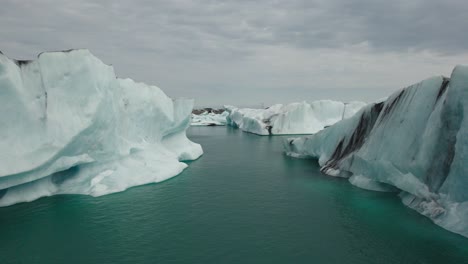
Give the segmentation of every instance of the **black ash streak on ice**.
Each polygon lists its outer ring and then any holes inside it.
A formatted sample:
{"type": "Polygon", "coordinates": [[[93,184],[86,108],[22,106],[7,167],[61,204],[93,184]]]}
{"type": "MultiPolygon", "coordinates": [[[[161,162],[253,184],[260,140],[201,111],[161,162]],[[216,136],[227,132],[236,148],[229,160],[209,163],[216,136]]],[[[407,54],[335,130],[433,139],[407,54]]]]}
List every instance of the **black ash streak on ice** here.
{"type": "MultiPolygon", "coordinates": [[[[215,120],[208,118],[208,120],[203,120],[203,116],[208,115],[220,116],[226,112],[227,111],[223,108],[216,108],[207,107],[203,108],[194,108],[192,111],[192,118],[191,125],[196,126],[223,126],[227,124],[222,122],[221,122],[218,116],[217,120],[215,120]],[[196,120],[193,119],[196,117],[196,120]]],[[[226,121],[225,117],[224,121],[226,121]]]]}
{"type": "Polygon", "coordinates": [[[26,66],[27,65],[31,63],[33,61],[31,60],[14,60],[15,63],[20,67],[26,66]]]}
{"type": "Polygon", "coordinates": [[[466,127],[464,121],[467,88],[466,81],[468,74],[468,67],[458,66],[453,71],[451,78],[443,77],[429,79],[396,92],[383,102],[371,104],[360,113],[344,123],[327,128],[315,135],[301,138],[291,138],[284,142],[287,153],[293,156],[320,158],[321,170],[324,174],[346,178],[353,177],[350,182],[359,187],[372,190],[379,190],[378,184],[398,192],[404,204],[429,218],[439,225],[453,232],[468,236],[466,221],[468,217],[466,195],[463,187],[466,182],[466,170],[464,163],[466,141],[463,137],[466,127]],[[401,140],[398,144],[406,144],[396,148],[380,144],[395,144],[401,140]],[[409,138],[399,138],[406,136],[406,130],[409,138]],[[383,153],[388,149],[389,153],[383,153]]]}
{"type": "MultiPolygon", "coordinates": [[[[444,133],[439,134],[439,138],[436,142],[441,145],[441,149],[446,149],[446,155],[436,155],[435,160],[431,163],[432,167],[428,170],[427,179],[428,185],[431,191],[436,192],[438,191],[445,181],[450,172],[451,167],[453,160],[455,156],[455,147],[457,140],[457,133],[453,133],[460,130],[462,119],[462,116],[456,119],[446,118],[444,119],[443,128],[444,133]],[[437,164],[441,164],[441,166],[437,166],[437,164]]],[[[444,78],[444,81],[438,93],[437,102],[443,94],[447,92],[447,89],[450,81],[448,78],[444,78]]],[[[442,114],[447,116],[453,114],[449,111],[453,108],[444,108],[442,114]]],[[[446,104],[446,100],[442,103],[446,104]]]]}
{"type": "Polygon", "coordinates": [[[374,126],[377,119],[382,110],[383,106],[383,102],[375,104],[372,108],[370,112],[364,111],[360,118],[360,120],[349,141],[347,145],[343,150],[344,143],[346,139],[342,138],[336,148],[330,159],[327,163],[320,171],[325,172],[330,168],[334,169],[338,169],[338,165],[340,161],[352,153],[361,148],[364,143],[367,136],[370,132],[374,126]]]}
{"type": "Polygon", "coordinates": [[[436,103],[438,102],[441,97],[446,91],[450,82],[450,78],[446,77],[443,77],[443,82],[439,90],[439,94],[438,92],[436,103]]]}
{"type": "Polygon", "coordinates": [[[216,109],[208,107],[206,108],[198,109],[194,109],[192,110],[192,114],[199,115],[203,113],[210,113],[217,114],[221,114],[226,111],[223,109],[216,109]]]}
{"type": "MultiPolygon", "coordinates": [[[[335,149],[331,157],[321,169],[322,172],[326,172],[329,169],[339,169],[339,164],[342,160],[358,150],[363,146],[368,136],[374,127],[385,121],[385,119],[389,118],[400,101],[404,100],[407,90],[403,88],[400,93],[390,102],[386,105],[384,101],[373,105],[370,111],[364,111],[361,115],[359,122],[348,141],[346,137],[341,139],[335,149]],[[381,115],[379,124],[375,124],[380,115],[381,115]],[[344,149],[345,142],[347,142],[346,146],[344,149]]],[[[436,192],[442,185],[449,173],[455,152],[456,134],[453,135],[449,138],[444,138],[444,134],[441,132],[441,139],[437,142],[446,142],[447,155],[435,156],[443,158],[441,171],[436,171],[437,165],[433,165],[435,168],[428,171],[430,174],[427,175],[428,184],[432,191],[436,192]]],[[[434,107],[440,99],[442,95],[446,92],[451,78],[443,77],[443,81],[438,93],[434,107]]],[[[444,123],[445,131],[459,131],[461,119],[458,124],[452,124],[447,121],[444,123]]],[[[293,139],[288,143],[293,145],[293,139]]],[[[433,163],[431,164],[437,164],[441,161],[433,163]]]]}

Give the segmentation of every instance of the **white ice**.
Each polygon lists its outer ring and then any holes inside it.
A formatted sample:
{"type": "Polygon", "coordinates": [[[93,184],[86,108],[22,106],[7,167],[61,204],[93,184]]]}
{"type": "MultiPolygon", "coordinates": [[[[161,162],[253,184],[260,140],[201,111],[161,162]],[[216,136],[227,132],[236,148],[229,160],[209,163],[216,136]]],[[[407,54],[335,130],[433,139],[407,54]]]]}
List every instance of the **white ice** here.
{"type": "Polygon", "coordinates": [[[200,114],[192,114],[192,118],[191,125],[194,126],[225,126],[227,122],[227,116],[230,114],[226,111],[225,111],[219,114],[205,111],[206,112],[204,112],[200,114]]]}
{"type": "Polygon", "coordinates": [[[185,132],[190,123],[190,116],[193,105],[193,100],[173,100],[157,87],[135,82],[130,79],[117,79],[112,67],[105,64],[86,50],[74,50],[65,52],[49,52],[40,54],[35,61],[19,62],[0,55],[0,207],[56,194],[85,194],[96,196],[122,191],[132,186],[162,181],[180,173],[187,165],[179,161],[197,159],[202,153],[201,146],[192,142],[186,138],[185,132]]]}
{"type": "Polygon", "coordinates": [[[286,152],[295,157],[310,157],[318,159],[324,173],[342,177],[349,177],[352,184],[366,189],[386,191],[397,190],[405,204],[430,218],[439,225],[451,231],[468,236],[468,138],[468,66],[456,66],[450,78],[434,77],[396,92],[383,102],[370,104],[352,117],[339,122],[312,136],[286,140],[285,144],[286,152]]]}
{"type": "Polygon", "coordinates": [[[367,104],[360,102],[354,102],[346,103],[328,100],[321,100],[309,103],[305,102],[286,104],[288,105],[277,104],[265,109],[238,108],[233,106],[226,106],[225,108],[229,113],[228,120],[228,124],[239,128],[244,131],[261,135],[303,134],[312,134],[343,119],[349,118],[367,104]]]}

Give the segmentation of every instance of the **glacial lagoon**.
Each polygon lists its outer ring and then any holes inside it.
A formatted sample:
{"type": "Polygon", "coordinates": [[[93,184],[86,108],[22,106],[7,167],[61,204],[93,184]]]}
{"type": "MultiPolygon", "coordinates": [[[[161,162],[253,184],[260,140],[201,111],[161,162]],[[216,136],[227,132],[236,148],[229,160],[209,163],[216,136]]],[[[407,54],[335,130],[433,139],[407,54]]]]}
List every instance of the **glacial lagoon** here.
{"type": "Polygon", "coordinates": [[[188,131],[189,139],[203,145],[204,155],[189,166],[183,173],[164,182],[135,187],[126,191],[96,198],[82,195],[60,195],[0,208],[0,263],[206,263],[443,263],[468,263],[468,239],[440,228],[425,217],[406,207],[395,194],[367,191],[351,185],[346,180],[322,175],[315,161],[288,157],[283,152],[282,142],[286,136],[261,137],[228,127],[191,127],[188,131]]]}

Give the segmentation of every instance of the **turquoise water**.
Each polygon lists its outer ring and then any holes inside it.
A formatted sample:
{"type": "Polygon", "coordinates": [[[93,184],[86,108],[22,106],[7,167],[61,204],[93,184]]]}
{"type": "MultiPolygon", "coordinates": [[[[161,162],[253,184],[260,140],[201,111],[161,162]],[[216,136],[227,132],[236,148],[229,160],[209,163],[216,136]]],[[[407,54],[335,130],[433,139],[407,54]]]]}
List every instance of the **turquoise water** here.
{"type": "Polygon", "coordinates": [[[198,127],[189,129],[189,137],[204,146],[205,155],[198,160],[190,163],[190,167],[180,175],[162,183],[136,187],[124,192],[96,198],[74,195],[49,197],[0,209],[0,264],[14,263],[270,263],[468,263],[468,239],[441,229],[424,217],[405,207],[394,194],[366,191],[353,186],[346,181],[321,175],[314,161],[289,158],[282,153],[282,137],[261,137],[222,127],[198,127]]]}

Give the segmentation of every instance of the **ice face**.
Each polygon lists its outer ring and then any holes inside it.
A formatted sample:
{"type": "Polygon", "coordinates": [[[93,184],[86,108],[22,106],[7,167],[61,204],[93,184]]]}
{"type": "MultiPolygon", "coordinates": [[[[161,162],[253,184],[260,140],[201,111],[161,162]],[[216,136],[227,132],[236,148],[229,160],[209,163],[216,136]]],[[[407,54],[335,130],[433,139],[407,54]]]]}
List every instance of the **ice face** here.
{"type": "Polygon", "coordinates": [[[113,68],[103,63],[86,50],[74,50],[66,52],[41,53],[36,61],[24,62],[13,61],[0,53],[0,128],[0,202],[0,206],[33,200],[43,196],[66,193],[85,194],[96,196],[124,190],[132,186],[165,180],[179,173],[187,166],[179,160],[195,159],[202,154],[201,146],[186,139],[185,132],[190,122],[190,115],[193,105],[193,100],[173,100],[165,95],[159,88],[130,80],[116,78],[113,68]]]}
{"type": "Polygon", "coordinates": [[[367,104],[360,102],[355,102],[347,103],[325,100],[311,102],[310,104],[306,102],[298,103],[292,103],[287,105],[277,104],[265,109],[237,108],[233,106],[226,106],[226,109],[229,113],[228,120],[228,124],[239,128],[244,131],[261,135],[301,134],[312,134],[343,119],[349,118],[367,104]]]}
{"type": "Polygon", "coordinates": [[[351,183],[366,189],[385,191],[397,190],[406,205],[431,218],[434,222],[451,231],[468,236],[468,166],[468,140],[466,136],[468,132],[468,66],[456,66],[450,78],[438,77],[431,78],[397,92],[382,102],[369,105],[352,117],[344,120],[312,136],[287,140],[285,144],[286,152],[293,156],[317,158],[323,172],[330,175],[349,178],[351,183]]]}

